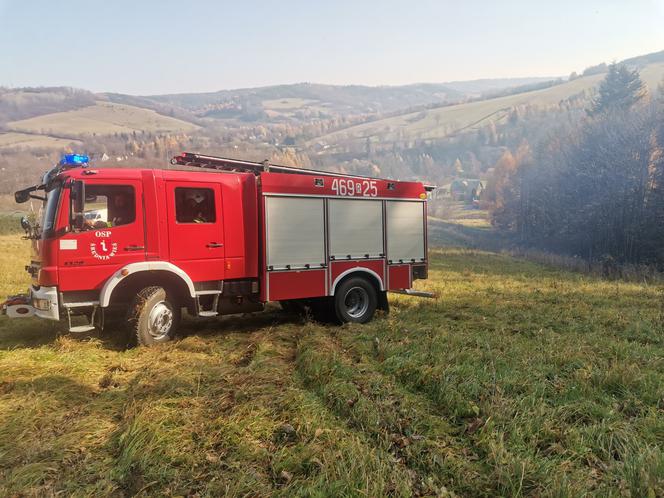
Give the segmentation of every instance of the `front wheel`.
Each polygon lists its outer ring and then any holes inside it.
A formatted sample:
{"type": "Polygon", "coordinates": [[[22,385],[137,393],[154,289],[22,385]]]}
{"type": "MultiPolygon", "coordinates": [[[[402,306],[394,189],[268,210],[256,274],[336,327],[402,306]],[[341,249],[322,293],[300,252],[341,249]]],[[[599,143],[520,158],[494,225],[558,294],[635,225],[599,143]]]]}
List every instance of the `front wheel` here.
{"type": "Polygon", "coordinates": [[[365,279],[360,277],[353,277],[341,283],[335,292],[334,303],[335,313],[339,321],[343,322],[362,323],[366,323],[372,319],[377,306],[377,294],[374,286],[365,279]]]}
{"type": "Polygon", "coordinates": [[[170,300],[164,288],[155,286],[142,289],[133,300],[130,306],[128,314],[128,322],[132,332],[135,336],[139,345],[150,346],[170,341],[180,321],[180,308],[170,300]]]}

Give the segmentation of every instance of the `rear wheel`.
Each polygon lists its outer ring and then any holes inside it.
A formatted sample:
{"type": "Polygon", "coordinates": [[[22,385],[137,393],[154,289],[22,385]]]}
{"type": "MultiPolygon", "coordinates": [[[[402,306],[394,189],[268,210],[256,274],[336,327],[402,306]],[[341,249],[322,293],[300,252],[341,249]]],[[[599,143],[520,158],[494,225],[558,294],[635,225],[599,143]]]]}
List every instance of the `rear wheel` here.
{"type": "Polygon", "coordinates": [[[142,289],[136,296],[130,305],[128,315],[128,322],[132,332],[135,336],[139,345],[150,346],[170,341],[180,321],[180,308],[170,299],[165,289],[155,286],[142,289]]]}
{"type": "Polygon", "coordinates": [[[365,279],[360,277],[352,277],[340,284],[335,293],[334,300],[334,307],[336,316],[340,322],[365,323],[372,319],[377,306],[377,294],[374,286],[365,279]]]}

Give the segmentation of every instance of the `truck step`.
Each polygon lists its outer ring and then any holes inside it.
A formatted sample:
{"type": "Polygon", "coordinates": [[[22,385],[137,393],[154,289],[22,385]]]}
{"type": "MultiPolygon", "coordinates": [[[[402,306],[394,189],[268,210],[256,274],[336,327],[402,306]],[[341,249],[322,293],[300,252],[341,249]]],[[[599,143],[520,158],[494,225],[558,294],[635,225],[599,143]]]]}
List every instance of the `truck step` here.
{"type": "MultiPolygon", "coordinates": [[[[63,304],[67,314],[68,328],[69,332],[74,333],[83,333],[95,330],[95,319],[97,311],[99,307],[98,301],[94,301],[92,302],[67,303],[63,304]],[[89,321],[86,318],[86,323],[79,325],[72,325],[72,308],[80,308],[82,307],[92,307],[92,312],[89,321]]],[[[82,315],[76,318],[83,318],[82,315]]]]}
{"type": "Polygon", "coordinates": [[[222,290],[201,290],[196,292],[196,304],[198,316],[203,317],[211,317],[216,316],[219,314],[217,310],[220,297],[222,293],[222,290]],[[201,304],[200,300],[201,296],[213,296],[212,302],[209,308],[204,308],[201,304]]]}
{"type": "Polygon", "coordinates": [[[81,325],[79,326],[73,326],[69,327],[69,332],[74,333],[83,333],[95,330],[95,326],[91,325],[81,325]]]}
{"type": "Polygon", "coordinates": [[[63,303],[63,307],[68,308],[90,307],[94,308],[98,306],[99,305],[99,301],[88,301],[86,302],[85,302],[63,303]]]}
{"type": "Polygon", "coordinates": [[[217,316],[219,313],[216,311],[199,311],[198,314],[199,316],[204,317],[210,317],[217,316]]]}

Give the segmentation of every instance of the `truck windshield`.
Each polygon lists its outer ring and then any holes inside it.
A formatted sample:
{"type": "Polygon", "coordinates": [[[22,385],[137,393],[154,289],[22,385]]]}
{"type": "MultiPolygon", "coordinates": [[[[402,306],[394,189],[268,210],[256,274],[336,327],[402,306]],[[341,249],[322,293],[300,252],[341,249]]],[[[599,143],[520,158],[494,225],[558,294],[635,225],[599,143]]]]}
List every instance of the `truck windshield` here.
{"type": "Polygon", "coordinates": [[[51,236],[55,227],[56,218],[62,186],[58,185],[47,194],[47,198],[45,205],[42,229],[42,235],[46,238],[51,236]]]}

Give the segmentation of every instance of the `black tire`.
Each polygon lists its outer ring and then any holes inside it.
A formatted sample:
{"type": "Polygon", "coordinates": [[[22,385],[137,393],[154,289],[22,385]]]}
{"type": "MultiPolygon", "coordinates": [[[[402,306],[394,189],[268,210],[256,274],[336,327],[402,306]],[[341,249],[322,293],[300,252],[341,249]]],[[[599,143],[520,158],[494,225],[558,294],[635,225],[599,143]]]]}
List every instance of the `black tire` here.
{"type": "Polygon", "coordinates": [[[150,346],[171,341],[181,317],[181,309],[169,297],[165,289],[157,286],[143,288],[131,302],[128,312],[127,320],[132,334],[139,345],[150,346]]]}
{"type": "Polygon", "coordinates": [[[343,323],[349,322],[354,323],[366,323],[372,319],[377,307],[377,295],[376,290],[373,285],[364,278],[360,277],[351,277],[340,284],[335,291],[334,300],[334,309],[337,319],[343,323]]]}

